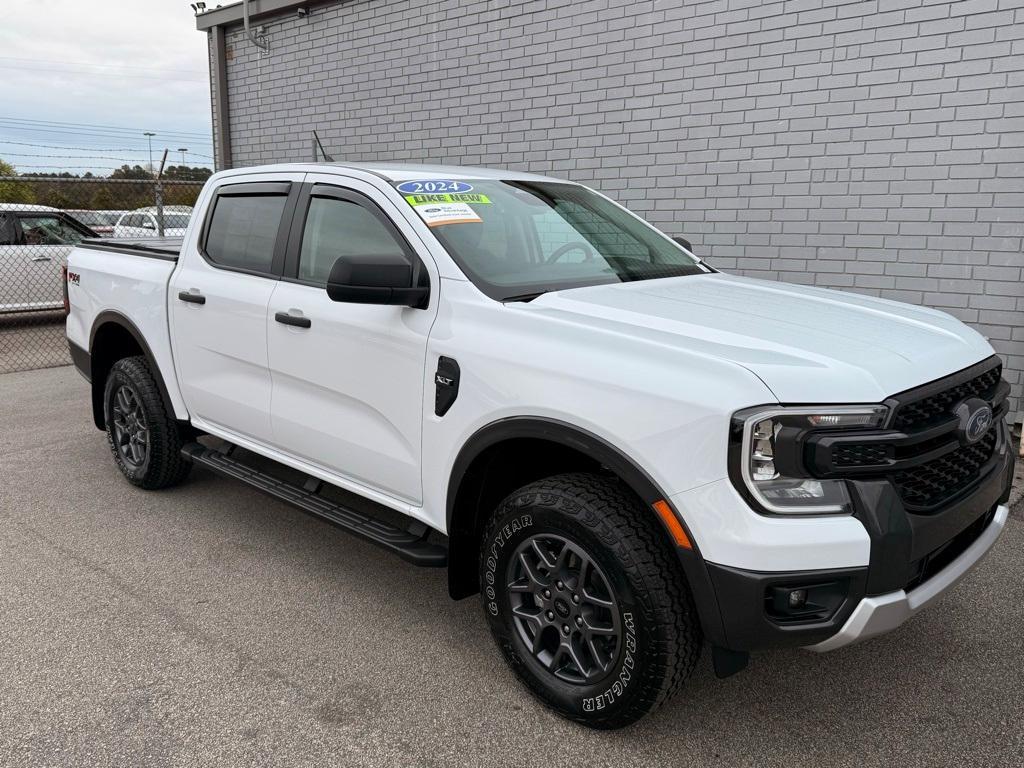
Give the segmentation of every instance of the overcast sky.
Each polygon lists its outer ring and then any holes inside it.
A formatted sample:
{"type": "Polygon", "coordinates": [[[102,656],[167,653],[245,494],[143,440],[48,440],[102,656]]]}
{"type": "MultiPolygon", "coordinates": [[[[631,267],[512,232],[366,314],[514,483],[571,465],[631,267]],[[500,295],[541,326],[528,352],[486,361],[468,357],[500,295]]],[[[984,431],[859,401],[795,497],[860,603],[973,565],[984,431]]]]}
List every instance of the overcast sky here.
{"type": "Polygon", "coordinates": [[[180,147],[189,148],[188,165],[212,164],[212,155],[206,34],[196,30],[193,11],[185,0],[4,0],[0,41],[0,157],[23,172],[67,169],[78,174],[87,169],[105,175],[124,162],[146,164],[148,156],[144,130],[157,132],[152,143],[156,159],[165,146],[172,150],[167,162],[181,163],[180,147]],[[49,126],[30,121],[49,121],[49,126]]]}

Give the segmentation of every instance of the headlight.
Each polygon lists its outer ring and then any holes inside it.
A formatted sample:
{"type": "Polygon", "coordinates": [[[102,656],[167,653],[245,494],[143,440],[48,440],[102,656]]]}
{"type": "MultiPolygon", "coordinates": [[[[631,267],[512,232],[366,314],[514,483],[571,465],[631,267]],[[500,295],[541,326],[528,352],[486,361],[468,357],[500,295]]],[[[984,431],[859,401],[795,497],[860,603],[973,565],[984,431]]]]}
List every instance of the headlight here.
{"type": "Polygon", "coordinates": [[[812,432],[854,429],[878,429],[883,425],[888,410],[883,405],[815,408],[766,408],[740,412],[734,418],[734,445],[730,470],[739,474],[744,487],[762,511],[775,514],[843,514],[852,511],[844,480],[813,479],[805,470],[802,453],[805,439],[812,432]]]}

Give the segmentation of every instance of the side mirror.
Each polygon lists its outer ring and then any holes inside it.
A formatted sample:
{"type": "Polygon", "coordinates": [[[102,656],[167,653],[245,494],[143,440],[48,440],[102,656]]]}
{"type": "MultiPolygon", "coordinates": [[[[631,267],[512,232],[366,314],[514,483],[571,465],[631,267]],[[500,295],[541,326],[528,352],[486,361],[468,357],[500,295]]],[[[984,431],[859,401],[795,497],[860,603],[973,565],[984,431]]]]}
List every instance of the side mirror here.
{"type": "Polygon", "coordinates": [[[142,222],[141,227],[142,228],[150,230],[155,230],[156,228],[152,221],[147,220],[142,222]]]}
{"type": "Polygon", "coordinates": [[[689,240],[683,237],[679,236],[673,236],[672,240],[684,247],[688,251],[693,254],[693,248],[689,240]]]}
{"type": "Polygon", "coordinates": [[[333,265],[326,288],[328,295],[333,301],[352,303],[407,306],[417,308],[425,308],[429,300],[429,286],[412,286],[413,270],[403,255],[390,256],[339,257],[333,265]]]}

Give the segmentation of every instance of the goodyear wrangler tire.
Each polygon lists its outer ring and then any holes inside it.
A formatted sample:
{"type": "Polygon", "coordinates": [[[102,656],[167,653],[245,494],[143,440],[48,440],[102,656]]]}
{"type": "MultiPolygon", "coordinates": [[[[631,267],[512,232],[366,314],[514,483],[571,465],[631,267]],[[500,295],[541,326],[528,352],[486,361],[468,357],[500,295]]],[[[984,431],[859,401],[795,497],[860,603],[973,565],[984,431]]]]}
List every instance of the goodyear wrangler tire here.
{"type": "Polygon", "coordinates": [[[483,604],[493,636],[516,675],[542,702],[566,717],[595,728],[618,728],[636,721],[671,697],[691,674],[699,656],[703,641],[693,602],[677,559],[652,513],[619,481],[592,474],[566,474],[535,482],[512,493],[498,506],[484,534],[480,567],[483,604]]]}
{"type": "Polygon", "coordinates": [[[178,423],[166,410],[155,379],[143,356],[120,359],[113,365],[105,383],[104,398],[104,416],[109,445],[117,465],[129,482],[144,489],[153,490],[171,486],[183,480],[192,466],[181,457],[182,439],[178,423]]]}

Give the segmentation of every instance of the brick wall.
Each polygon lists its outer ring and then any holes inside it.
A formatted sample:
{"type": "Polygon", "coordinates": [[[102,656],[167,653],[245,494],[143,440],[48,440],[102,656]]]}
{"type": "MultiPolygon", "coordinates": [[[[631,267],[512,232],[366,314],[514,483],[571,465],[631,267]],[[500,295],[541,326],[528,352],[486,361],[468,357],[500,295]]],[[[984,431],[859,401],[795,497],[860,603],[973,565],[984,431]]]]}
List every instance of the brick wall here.
{"type": "Polygon", "coordinates": [[[713,265],[749,275],[868,293],[945,309],[988,335],[1006,362],[1019,420],[1024,372],[1024,0],[686,0],[634,2],[615,0],[470,1],[357,0],[314,6],[305,20],[291,15],[265,23],[270,53],[260,53],[236,27],[228,32],[230,131],[234,165],[311,159],[310,132],[314,127],[338,160],[412,160],[505,166],[540,171],[592,184],[636,210],[670,234],[686,234],[713,265]]]}

